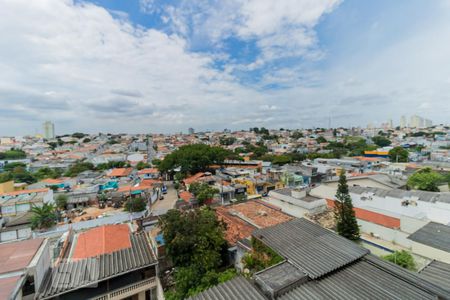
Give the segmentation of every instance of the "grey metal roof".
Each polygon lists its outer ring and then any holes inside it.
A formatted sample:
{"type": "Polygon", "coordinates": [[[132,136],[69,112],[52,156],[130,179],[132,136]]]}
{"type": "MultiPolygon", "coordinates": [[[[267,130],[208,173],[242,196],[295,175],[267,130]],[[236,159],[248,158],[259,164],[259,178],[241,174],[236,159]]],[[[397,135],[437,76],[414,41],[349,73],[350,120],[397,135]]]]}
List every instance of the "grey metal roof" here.
{"type": "Polygon", "coordinates": [[[420,276],[425,279],[440,286],[446,290],[450,291],[450,264],[445,263],[434,260],[424,268],[420,272],[420,276]]]}
{"type": "Polygon", "coordinates": [[[434,222],[430,222],[409,236],[408,235],[408,239],[415,241],[419,243],[427,245],[432,247],[438,249],[445,251],[450,252],[450,227],[439,223],[434,222]]]}
{"type": "Polygon", "coordinates": [[[46,277],[39,294],[38,299],[48,299],[64,293],[88,286],[106,279],[118,276],[128,272],[143,268],[157,263],[157,260],[150,246],[149,241],[145,233],[130,234],[132,247],[123,249],[109,254],[104,254],[96,257],[60,263],[57,267],[52,268],[46,277]]]}
{"type": "Polygon", "coordinates": [[[379,188],[370,187],[354,186],[349,186],[349,191],[353,193],[360,194],[367,192],[371,192],[380,197],[389,197],[398,198],[402,199],[406,197],[417,197],[421,201],[434,203],[437,202],[450,203],[450,193],[446,192],[439,192],[417,191],[410,191],[398,189],[387,190],[379,188]]]}
{"type": "Polygon", "coordinates": [[[255,281],[261,288],[264,292],[274,296],[278,295],[283,292],[291,289],[308,280],[307,275],[286,261],[271,267],[259,272],[254,275],[255,281]]]}
{"type": "MultiPolygon", "coordinates": [[[[410,281],[407,276],[399,276],[395,271],[391,272],[391,267],[385,268],[377,264],[378,261],[366,260],[364,258],[336,272],[314,281],[310,281],[298,287],[277,299],[283,300],[304,299],[410,299],[436,299],[439,294],[427,290],[422,286],[417,285],[415,281],[410,281]]],[[[393,268],[400,269],[400,267],[393,265],[393,268]]],[[[444,294],[440,297],[446,298],[444,294]]]]}
{"type": "Polygon", "coordinates": [[[255,230],[253,236],[257,238],[270,247],[311,278],[315,279],[352,262],[369,253],[367,249],[361,247],[355,243],[344,238],[331,231],[326,229],[303,218],[297,219],[271,227],[255,230]]]}
{"type": "Polygon", "coordinates": [[[267,300],[259,291],[255,286],[242,276],[238,276],[233,279],[212,287],[207,290],[187,299],[194,300],[267,300]]]}

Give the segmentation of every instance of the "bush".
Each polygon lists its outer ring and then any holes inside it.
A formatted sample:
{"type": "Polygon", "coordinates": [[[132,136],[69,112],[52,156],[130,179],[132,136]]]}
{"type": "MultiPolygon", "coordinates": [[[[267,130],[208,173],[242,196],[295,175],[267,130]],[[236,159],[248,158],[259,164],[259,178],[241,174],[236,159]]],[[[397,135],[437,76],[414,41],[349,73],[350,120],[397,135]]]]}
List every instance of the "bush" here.
{"type": "Polygon", "coordinates": [[[62,210],[65,209],[68,201],[68,196],[65,194],[58,194],[55,200],[55,201],[57,208],[62,210]]]}
{"type": "Polygon", "coordinates": [[[414,259],[410,253],[404,250],[400,250],[402,251],[395,251],[394,253],[381,257],[384,259],[391,262],[409,270],[414,271],[416,270],[416,265],[414,259]]]}
{"type": "Polygon", "coordinates": [[[146,201],[143,199],[139,197],[137,198],[130,198],[125,204],[125,210],[129,212],[138,212],[142,211],[146,209],[146,201]]]}

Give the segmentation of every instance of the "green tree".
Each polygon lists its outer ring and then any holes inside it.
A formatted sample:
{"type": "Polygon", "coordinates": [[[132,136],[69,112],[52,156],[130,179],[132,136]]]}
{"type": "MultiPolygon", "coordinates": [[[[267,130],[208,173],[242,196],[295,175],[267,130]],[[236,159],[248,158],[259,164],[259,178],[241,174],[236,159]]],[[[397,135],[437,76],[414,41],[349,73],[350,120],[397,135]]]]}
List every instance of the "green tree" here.
{"type": "Polygon", "coordinates": [[[55,200],[56,206],[58,209],[63,210],[66,208],[68,201],[68,196],[65,194],[58,194],[55,200]]]}
{"type": "MultiPolygon", "coordinates": [[[[175,290],[167,294],[167,299],[183,299],[196,293],[210,286],[218,283],[220,276],[216,274],[223,262],[222,260],[223,254],[226,250],[226,244],[223,231],[223,224],[218,221],[214,212],[208,209],[197,209],[182,212],[178,210],[170,210],[160,218],[160,224],[166,245],[166,253],[173,263],[175,267],[175,290]]],[[[223,280],[231,276],[223,275],[223,280]]]]}
{"type": "Polygon", "coordinates": [[[136,168],[139,170],[146,169],[144,168],[149,168],[150,166],[147,162],[141,161],[137,163],[136,168]]]}
{"type": "Polygon", "coordinates": [[[391,162],[408,162],[408,160],[409,152],[405,149],[402,147],[394,147],[394,148],[390,150],[388,154],[391,162]]]}
{"type": "Polygon", "coordinates": [[[316,142],[319,143],[325,143],[328,141],[322,136],[320,136],[316,138],[316,142]]]}
{"type": "Polygon", "coordinates": [[[72,134],[72,137],[80,139],[86,136],[86,134],[78,132],[76,132],[72,134]]]}
{"type": "Polygon", "coordinates": [[[89,170],[94,170],[95,168],[93,164],[88,162],[77,162],[75,163],[69,167],[68,171],[65,174],[65,176],[70,177],[74,177],[83,172],[89,170]]]}
{"type": "Polygon", "coordinates": [[[374,136],[372,139],[373,142],[380,147],[382,147],[389,146],[391,143],[391,141],[387,138],[383,136],[379,135],[378,136],[374,136]]]}
{"type": "Polygon", "coordinates": [[[407,184],[409,188],[421,190],[426,191],[439,192],[438,184],[444,181],[444,177],[430,168],[424,168],[419,170],[410,176],[407,181],[407,184]]]}
{"type": "Polygon", "coordinates": [[[62,173],[62,171],[58,169],[53,169],[48,167],[44,167],[39,169],[32,175],[38,180],[43,180],[41,179],[51,178],[55,179],[61,177],[62,173]]]}
{"type": "Polygon", "coordinates": [[[335,208],[336,229],[339,235],[351,240],[358,240],[360,236],[359,228],[357,222],[353,208],[352,200],[349,194],[349,192],[345,172],[343,169],[340,175],[338,187],[336,195],[335,208]]]}
{"type": "Polygon", "coordinates": [[[186,145],[181,147],[165,157],[163,161],[158,165],[158,169],[162,172],[172,172],[176,167],[181,167],[181,172],[187,174],[187,173],[194,174],[198,172],[208,170],[210,165],[215,164],[221,164],[226,158],[232,154],[231,152],[219,147],[213,147],[203,144],[195,144],[191,145],[186,145]]]}
{"type": "Polygon", "coordinates": [[[31,209],[32,214],[31,221],[31,227],[34,229],[46,229],[51,227],[55,225],[57,220],[57,215],[55,209],[55,208],[52,204],[44,203],[43,206],[33,206],[31,209]]]}
{"type": "Polygon", "coordinates": [[[302,132],[298,131],[294,131],[291,135],[290,137],[294,139],[296,139],[303,138],[304,136],[302,132]]]}
{"type": "Polygon", "coordinates": [[[412,255],[408,252],[404,250],[400,250],[402,251],[395,251],[394,253],[381,257],[384,259],[400,266],[409,270],[414,271],[416,270],[416,264],[412,255]]]}
{"type": "Polygon", "coordinates": [[[24,151],[16,149],[12,149],[4,152],[0,152],[0,159],[3,160],[22,159],[26,158],[26,154],[24,151]]]}
{"type": "Polygon", "coordinates": [[[215,194],[216,194],[220,191],[217,188],[213,187],[206,183],[193,182],[189,187],[189,192],[191,192],[196,198],[199,202],[200,206],[204,204],[206,200],[209,200],[213,198],[215,194]]]}
{"type": "Polygon", "coordinates": [[[129,212],[138,212],[142,211],[146,209],[146,202],[143,198],[139,197],[135,197],[137,198],[131,198],[125,202],[125,210],[129,212]]]}

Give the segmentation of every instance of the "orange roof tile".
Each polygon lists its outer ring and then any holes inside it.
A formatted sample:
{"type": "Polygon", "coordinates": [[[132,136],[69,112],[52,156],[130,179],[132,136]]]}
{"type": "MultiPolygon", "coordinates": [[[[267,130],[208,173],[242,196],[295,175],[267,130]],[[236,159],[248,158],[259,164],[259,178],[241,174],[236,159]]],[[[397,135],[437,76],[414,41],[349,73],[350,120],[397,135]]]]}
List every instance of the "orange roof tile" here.
{"type": "Polygon", "coordinates": [[[114,168],[116,169],[112,169],[110,173],[107,175],[110,177],[124,177],[128,176],[132,173],[133,169],[131,168],[114,168]]]}
{"type": "Polygon", "coordinates": [[[292,220],[292,217],[282,212],[276,207],[257,201],[248,201],[246,202],[217,208],[216,213],[219,219],[225,222],[227,226],[225,236],[228,242],[233,245],[239,240],[250,236],[254,229],[258,227],[261,228],[272,226],[292,220]],[[240,214],[244,218],[239,218],[240,214]]]}
{"type": "Polygon", "coordinates": [[[190,184],[196,181],[200,178],[204,176],[206,174],[202,172],[199,172],[192,176],[183,180],[184,183],[186,184],[190,184]]]}
{"type": "Polygon", "coordinates": [[[72,259],[81,259],[98,256],[104,254],[108,254],[122,249],[131,248],[130,230],[127,224],[120,224],[118,225],[107,225],[91,229],[80,234],[79,235],[73,252],[72,259]]]}
{"type": "Polygon", "coordinates": [[[150,174],[155,174],[159,173],[159,170],[155,168],[149,168],[145,169],[139,170],[137,174],[139,175],[150,174]]]}
{"type": "Polygon", "coordinates": [[[187,191],[181,191],[183,192],[179,193],[179,197],[184,201],[188,203],[189,203],[189,202],[194,196],[193,194],[187,191]]]}
{"type": "Polygon", "coordinates": [[[46,178],[48,179],[43,179],[42,182],[48,184],[59,184],[63,182],[64,181],[60,179],[46,178]]]}
{"type": "Polygon", "coordinates": [[[11,192],[0,194],[0,197],[5,196],[17,196],[23,194],[37,193],[41,193],[48,192],[49,190],[49,188],[43,188],[39,189],[33,189],[23,190],[11,192]]]}

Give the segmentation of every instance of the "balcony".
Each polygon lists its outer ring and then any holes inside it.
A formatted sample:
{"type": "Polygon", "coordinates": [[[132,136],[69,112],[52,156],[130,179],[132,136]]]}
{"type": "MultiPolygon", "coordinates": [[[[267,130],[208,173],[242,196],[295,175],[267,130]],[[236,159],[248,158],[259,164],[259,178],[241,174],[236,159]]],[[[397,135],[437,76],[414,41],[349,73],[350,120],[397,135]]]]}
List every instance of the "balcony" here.
{"type": "Polygon", "coordinates": [[[126,286],[109,292],[99,296],[89,299],[92,300],[118,300],[126,298],[147,290],[157,287],[157,282],[155,277],[146,279],[126,286]]]}

